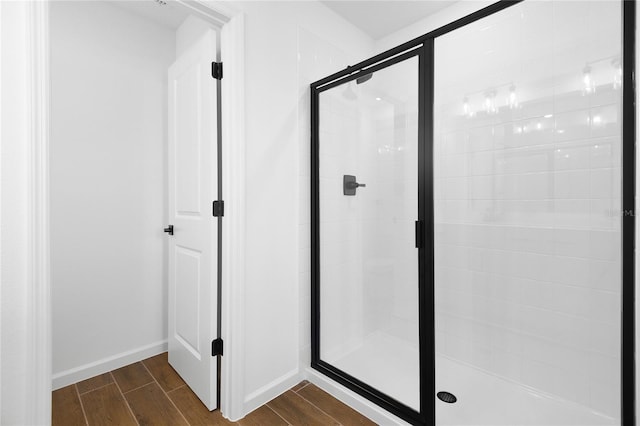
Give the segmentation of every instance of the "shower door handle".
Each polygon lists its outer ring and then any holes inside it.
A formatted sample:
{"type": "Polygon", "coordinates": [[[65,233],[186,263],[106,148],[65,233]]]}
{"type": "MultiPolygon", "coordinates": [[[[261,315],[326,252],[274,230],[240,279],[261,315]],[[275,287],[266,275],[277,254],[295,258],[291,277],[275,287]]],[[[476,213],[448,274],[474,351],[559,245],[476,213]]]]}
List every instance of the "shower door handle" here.
{"type": "Polygon", "coordinates": [[[422,243],[422,221],[415,221],[415,247],[418,248],[422,248],[423,244],[422,243]]]}

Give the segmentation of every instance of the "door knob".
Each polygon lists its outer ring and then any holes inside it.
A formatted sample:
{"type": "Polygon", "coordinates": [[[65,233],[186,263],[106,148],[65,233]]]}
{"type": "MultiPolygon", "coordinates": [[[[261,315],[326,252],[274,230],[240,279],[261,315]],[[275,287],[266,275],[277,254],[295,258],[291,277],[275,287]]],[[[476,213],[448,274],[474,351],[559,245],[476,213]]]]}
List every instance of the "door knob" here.
{"type": "Polygon", "coordinates": [[[166,228],[164,228],[164,232],[168,233],[170,235],[174,235],[174,229],[173,225],[170,225],[166,228]]]}

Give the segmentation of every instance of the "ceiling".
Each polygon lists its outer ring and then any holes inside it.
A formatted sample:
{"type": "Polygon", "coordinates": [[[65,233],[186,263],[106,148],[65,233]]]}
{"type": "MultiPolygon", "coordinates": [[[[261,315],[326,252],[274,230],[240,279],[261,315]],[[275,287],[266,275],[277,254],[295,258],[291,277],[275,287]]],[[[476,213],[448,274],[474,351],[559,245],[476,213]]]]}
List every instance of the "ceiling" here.
{"type": "Polygon", "coordinates": [[[152,20],[162,25],[173,29],[177,29],[189,14],[184,8],[178,7],[173,2],[165,1],[143,0],[119,0],[111,3],[128,10],[135,14],[152,20]]]}
{"type": "Polygon", "coordinates": [[[343,17],[375,40],[382,38],[441,10],[451,5],[453,1],[423,0],[321,0],[322,3],[343,17]]]}

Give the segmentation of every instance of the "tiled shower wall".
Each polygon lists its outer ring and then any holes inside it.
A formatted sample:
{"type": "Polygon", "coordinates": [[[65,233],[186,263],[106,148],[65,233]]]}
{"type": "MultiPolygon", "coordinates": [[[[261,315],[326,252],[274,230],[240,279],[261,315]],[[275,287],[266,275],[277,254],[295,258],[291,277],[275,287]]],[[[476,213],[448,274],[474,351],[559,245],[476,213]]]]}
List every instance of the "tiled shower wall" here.
{"type": "MultiPolygon", "coordinates": [[[[484,51],[494,49],[493,66],[498,79],[519,80],[520,102],[514,109],[504,104],[492,113],[483,112],[481,103],[469,104],[477,112],[471,117],[463,111],[464,91],[455,91],[454,100],[437,79],[474,47],[466,37],[446,39],[436,49],[436,115],[435,172],[437,349],[441,354],[562,399],[576,402],[613,417],[619,417],[620,361],[620,167],[621,91],[613,85],[615,69],[610,64],[620,52],[620,34],[614,30],[619,23],[619,9],[604,2],[526,2],[506,14],[482,23],[487,35],[469,28],[470,35],[481,39],[484,51]],[[595,94],[581,91],[584,62],[611,56],[599,74],[594,73],[597,82],[595,94]],[[538,75],[523,68],[512,74],[507,73],[513,60],[520,66],[529,58],[550,68],[536,68],[538,75]],[[500,40],[516,22],[519,30],[513,33],[521,52],[515,53],[500,40]],[[563,33],[574,30],[581,38],[561,47],[563,33]],[[536,25],[547,27],[548,35],[539,40],[526,35],[536,33],[536,25]],[[523,55],[528,51],[542,52],[540,57],[523,55]]],[[[488,70],[467,68],[461,72],[476,76],[488,70]]],[[[479,90],[487,79],[477,78],[479,90]]],[[[469,62],[479,58],[469,52],[469,62]]]]}
{"type": "MultiPolygon", "coordinates": [[[[299,26],[298,31],[298,76],[299,98],[298,116],[299,148],[299,188],[297,188],[300,199],[299,220],[299,267],[300,299],[299,303],[300,333],[300,365],[302,370],[310,365],[310,255],[310,127],[310,97],[309,84],[346,67],[349,63],[354,63],[368,55],[369,51],[358,54],[346,52],[337,46],[299,26]]],[[[331,222],[327,227],[329,250],[324,253],[329,256],[331,266],[323,272],[338,278],[334,281],[337,285],[347,279],[339,278],[346,252],[351,252],[343,242],[347,242],[346,236],[341,230],[341,222],[348,222],[348,210],[344,219],[335,214],[331,222]]],[[[331,111],[325,110],[330,118],[329,132],[338,133],[337,126],[343,122],[340,113],[347,112],[337,101],[331,111]]],[[[329,156],[339,160],[340,142],[347,144],[344,140],[336,140],[333,146],[325,146],[328,150],[323,157],[325,164],[333,164],[326,161],[329,156]]],[[[334,193],[342,194],[340,174],[340,187],[334,175],[340,172],[335,170],[332,174],[328,169],[322,179],[334,179],[333,185],[334,193]]],[[[352,132],[357,130],[355,120],[344,120],[345,125],[353,126],[352,132]]],[[[336,336],[342,336],[341,331],[337,330],[336,336]]],[[[353,318],[353,313],[345,312],[353,318]]],[[[355,109],[351,112],[355,114],[355,109]]]]}
{"type": "Polygon", "coordinates": [[[417,348],[417,252],[414,241],[414,222],[417,217],[417,97],[414,92],[417,85],[417,57],[408,64],[378,72],[369,81],[359,84],[354,81],[323,92],[320,96],[320,218],[321,329],[321,359],[332,362],[360,347],[369,335],[381,332],[401,339],[417,348]],[[343,196],[343,175],[356,175],[357,180],[368,185],[358,189],[355,196],[343,196]],[[409,80],[406,86],[388,83],[409,80]]]}
{"type": "Polygon", "coordinates": [[[321,310],[321,358],[330,362],[361,345],[363,336],[363,263],[362,243],[363,239],[362,220],[364,211],[361,192],[365,189],[358,189],[359,196],[343,196],[343,175],[354,175],[362,180],[363,172],[359,159],[363,153],[358,106],[358,100],[344,98],[342,88],[323,92],[320,96],[320,144],[319,148],[320,200],[320,268],[321,284],[320,288],[321,310]]]}

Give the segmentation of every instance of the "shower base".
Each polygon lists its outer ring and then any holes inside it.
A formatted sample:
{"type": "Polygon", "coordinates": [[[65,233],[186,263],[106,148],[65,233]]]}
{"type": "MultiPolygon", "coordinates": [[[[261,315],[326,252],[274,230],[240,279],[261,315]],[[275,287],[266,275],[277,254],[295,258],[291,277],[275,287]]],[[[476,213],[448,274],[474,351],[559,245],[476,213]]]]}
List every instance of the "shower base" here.
{"type": "MultiPolygon", "coordinates": [[[[588,407],[539,394],[528,388],[442,356],[437,356],[436,390],[452,392],[458,400],[452,404],[436,400],[436,417],[438,426],[500,426],[570,426],[619,425],[621,421],[592,411],[588,407]]],[[[359,347],[343,356],[328,360],[331,364],[411,407],[418,407],[417,349],[402,338],[379,331],[369,335],[359,347]],[[389,371],[393,371],[393,380],[389,380],[389,371]]]]}

